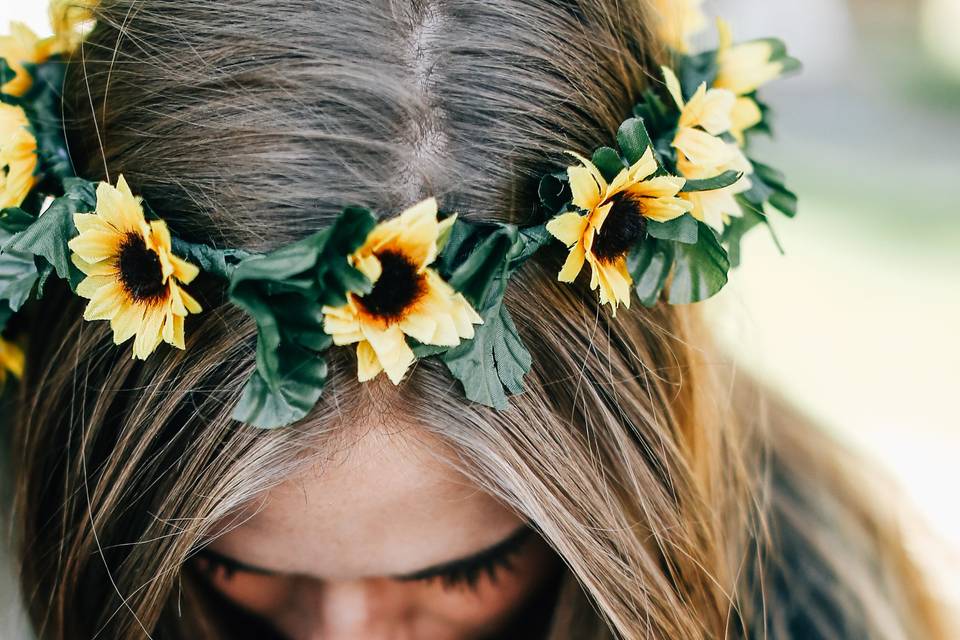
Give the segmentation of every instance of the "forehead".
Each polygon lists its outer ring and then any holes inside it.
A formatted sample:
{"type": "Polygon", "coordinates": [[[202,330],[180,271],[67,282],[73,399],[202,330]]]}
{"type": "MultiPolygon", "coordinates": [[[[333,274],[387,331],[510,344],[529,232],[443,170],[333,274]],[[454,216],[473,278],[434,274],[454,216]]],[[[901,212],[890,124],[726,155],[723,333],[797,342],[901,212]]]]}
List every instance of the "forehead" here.
{"type": "Polygon", "coordinates": [[[214,541],[212,549],[243,562],[281,572],[301,574],[324,579],[349,579],[363,577],[401,575],[469,555],[501,541],[519,526],[520,519],[443,459],[438,441],[411,430],[389,432],[372,428],[353,439],[329,461],[290,479],[262,497],[238,526],[214,541]]]}

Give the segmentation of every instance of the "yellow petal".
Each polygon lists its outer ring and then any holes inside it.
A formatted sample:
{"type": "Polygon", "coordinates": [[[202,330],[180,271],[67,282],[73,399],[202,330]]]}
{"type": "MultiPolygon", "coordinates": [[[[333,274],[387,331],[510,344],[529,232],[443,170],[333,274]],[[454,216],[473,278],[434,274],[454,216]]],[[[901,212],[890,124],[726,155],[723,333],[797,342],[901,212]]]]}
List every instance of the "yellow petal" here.
{"type": "Polygon", "coordinates": [[[156,349],[162,340],[162,329],[166,316],[165,312],[161,306],[157,305],[146,309],[143,318],[141,325],[136,335],[133,349],[135,358],[142,360],[146,360],[156,349]]]}
{"type": "Polygon", "coordinates": [[[723,89],[706,89],[706,83],[702,83],[695,94],[683,109],[679,123],[680,127],[700,127],[712,135],[717,136],[731,129],[731,114],[737,97],[730,91],[723,89]]]}
{"type": "Polygon", "coordinates": [[[586,253],[582,243],[578,243],[572,247],[558,276],[559,282],[574,282],[582,269],[585,259],[586,253]]]}
{"type": "Polygon", "coordinates": [[[622,258],[612,263],[602,262],[595,260],[591,260],[592,271],[591,288],[599,290],[599,296],[601,304],[610,304],[612,311],[612,315],[616,315],[618,304],[624,304],[628,309],[630,305],[630,289],[632,280],[626,269],[625,259],[622,258]]]}
{"type": "Polygon", "coordinates": [[[399,384],[407,370],[414,360],[414,354],[406,342],[405,336],[398,326],[394,325],[381,329],[361,321],[361,329],[366,339],[376,353],[377,358],[390,379],[395,384],[399,384]]]}
{"type": "Polygon", "coordinates": [[[18,378],[22,378],[25,366],[25,355],[22,349],[16,344],[0,338],[0,386],[5,380],[7,370],[18,378]]]}
{"type": "Polygon", "coordinates": [[[142,305],[136,305],[129,304],[118,306],[117,312],[111,320],[111,327],[114,333],[114,343],[119,345],[125,342],[135,335],[139,328],[143,320],[143,309],[142,305]]]}
{"type": "Polygon", "coordinates": [[[120,234],[96,231],[88,231],[75,237],[68,242],[68,247],[88,262],[97,262],[113,258],[119,254],[121,239],[120,234]]]}
{"type": "Polygon", "coordinates": [[[374,254],[357,255],[353,261],[353,266],[366,276],[371,282],[375,283],[380,277],[382,273],[382,266],[378,258],[374,254]]]}
{"type": "Polygon", "coordinates": [[[369,342],[364,341],[360,341],[357,347],[358,369],[358,378],[360,382],[366,382],[375,378],[383,369],[379,361],[375,352],[369,342]]]}
{"type": "Polygon", "coordinates": [[[742,148],[745,142],[744,132],[756,126],[762,122],[762,113],[758,105],[752,98],[746,97],[740,97],[737,100],[731,113],[731,119],[732,123],[731,132],[735,137],[742,148]]]}
{"type": "Polygon", "coordinates": [[[586,229],[588,222],[587,216],[581,215],[574,211],[568,211],[556,217],[549,221],[546,227],[547,231],[561,242],[568,247],[580,241],[586,229]]]}
{"type": "Polygon", "coordinates": [[[112,274],[104,274],[102,275],[90,275],[79,283],[76,289],[77,295],[88,299],[92,299],[100,289],[106,286],[114,285],[118,282],[112,274]]]}
{"type": "Polygon", "coordinates": [[[184,284],[189,284],[199,275],[200,269],[196,266],[172,254],[169,254],[169,259],[173,268],[173,276],[179,281],[184,284]]]}
{"type": "Polygon", "coordinates": [[[93,291],[83,316],[86,321],[99,320],[110,320],[122,306],[130,304],[120,284],[112,281],[98,287],[93,291]]]}
{"type": "Polygon", "coordinates": [[[438,325],[437,320],[426,314],[416,313],[409,314],[400,321],[399,325],[404,334],[410,336],[424,344],[435,344],[434,339],[438,325]]]}
{"type": "Polygon", "coordinates": [[[731,145],[719,138],[698,129],[688,128],[679,128],[672,145],[694,164],[706,167],[718,167],[726,164],[731,161],[732,157],[731,145]]]}
{"type": "Polygon", "coordinates": [[[590,160],[574,152],[567,153],[579,160],[582,166],[570,166],[567,170],[572,196],[572,201],[575,206],[587,211],[591,210],[603,200],[608,185],[600,172],[590,160]]]}
{"type": "Polygon", "coordinates": [[[641,158],[629,168],[629,175],[631,183],[645,180],[654,174],[659,169],[652,147],[648,147],[641,158]]]}
{"type": "Polygon", "coordinates": [[[667,222],[683,215],[692,210],[693,206],[690,202],[684,199],[675,197],[667,198],[653,198],[644,200],[643,212],[644,216],[659,222],[667,222]]]}
{"type": "Polygon", "coordinates": [[[686,179],[674,176],[658,176],[634,185],[629,189],[629,193],[647,197],[671,197],[677,195],[686,183],[686,179]]]}
{"type": "Polygon", "coordinates": [[[390,249],[400,252],[420,269],[434,261],[436,257],[436,245],[439,234],[440,226],[437,219],[438,207],[435,198],[429,198],[406,210],[396,217],[377,225],[358,254],[365,255],[371,252],[378,252],[390,249]]]}
{"type": "Polygon", "coordinates": [[[662,66],[661,68],[664,75],[666,86],[670,94],[673,98],[677,106],[682,110],[685,105],[680,82],[675,73],[670,67],[662,66]]]}
{"type": "Polygon", "coordinates": [[[104,260],[96,262],[88,262],[75,253],[71,253],[71,261],[80,271],[89,276],[111,276],[115,278],[117,273],[116,262],[112,259],[104,260]]]}

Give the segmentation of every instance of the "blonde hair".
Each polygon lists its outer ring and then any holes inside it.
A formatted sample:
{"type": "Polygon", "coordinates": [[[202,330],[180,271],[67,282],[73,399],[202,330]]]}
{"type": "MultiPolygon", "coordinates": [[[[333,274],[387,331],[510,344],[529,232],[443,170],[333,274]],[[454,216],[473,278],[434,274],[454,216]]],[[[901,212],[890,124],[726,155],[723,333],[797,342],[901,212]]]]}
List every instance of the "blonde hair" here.
{"type": "MultiPolygon", "coordinates": [[[[546,252],[514,279],[507,303],[535,362],[526,391],[504,413],[465,403],[440,365],[422,360],[398,391],[383,383],[359,385],[351,353],[333,352],[330,384],[311,418],[292,428],[263,432],[232,422],[229,414],[253,365],[253,328],[211,282],[194,287],[208,311],[190,324],[187,348],[139,363],[112,345],[107,326],[82,322],[80,303],[62,289],[49,291],[37,317],[14,429],[16,508],[24,595],[40,638],[227,637],[230,631],[185,563],[210,538],[212,526],[307,464],[316,464],[350,424],[396,412],[450,446],[458,468],[530,521],[568,566],[550,637],[556,640],[603,638],[946,638],[937,613],[892,526],[847,484],[818,433],[780,409],[765,421],[760,392],[732,379],[711,348],[697,309],[661,306],[609,315],[585,286],[560,286],[555,280],[562,252],[546,252]]],[[[609,142],[661,56],[642,1],[587,0],[392,1],[363,5],[325,0],[108,0],[99,11],[100,25],[71,67],[64,99],[72,152],[80,174],[90,179],[122,173],[182,236],[261,252],[324,226],[344,203],[358,202],[389,213],[429,194],[468,218],[520,223],[534,220],[536,177],[563,163],[563,150],[588,150],[609,142]]]]}

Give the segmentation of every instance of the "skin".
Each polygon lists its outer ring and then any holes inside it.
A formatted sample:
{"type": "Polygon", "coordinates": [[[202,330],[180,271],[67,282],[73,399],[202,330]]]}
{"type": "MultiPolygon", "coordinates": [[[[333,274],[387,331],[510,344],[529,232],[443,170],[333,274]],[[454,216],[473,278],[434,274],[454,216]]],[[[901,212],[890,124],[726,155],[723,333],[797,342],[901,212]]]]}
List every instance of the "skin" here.
{"type": "Polygon", "coordinates": [[[436,446],[404,431],[391,433],[376,428],[362,435],[328,465],[291,479],[271,491],[242,522],[215,540],[209,550],[259,571],[229,570],[200,556],[197,564],[214,589],[238,607],[261,618],[290,640],[384,639],[453,640],[517,637],[519,625],[530,623],[557,581],[560,563],[539,536],[526,530],[521,519],[435,455],[436,446]],[[452,584],[440,578],[418,579],[418,573],[483,552],[513,537],[508,565],[480,573],[474,584],[452,584]]]}

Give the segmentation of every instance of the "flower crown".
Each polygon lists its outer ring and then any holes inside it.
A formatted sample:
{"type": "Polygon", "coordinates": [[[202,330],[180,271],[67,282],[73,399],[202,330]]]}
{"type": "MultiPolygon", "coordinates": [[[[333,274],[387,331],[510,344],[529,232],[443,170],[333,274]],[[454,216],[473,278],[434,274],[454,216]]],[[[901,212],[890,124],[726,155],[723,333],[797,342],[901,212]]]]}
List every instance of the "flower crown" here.
{"type": "MultiPolygon", "coordinates": [[[[770,111],[755,94],[762,85],[800,66],[777,39],[734,44],[728,26],[720,20],[718,49],[690,54],[689,38],[707,24],[696,0],[660,0],[662,36],[672,48],[672,67],[663,67],[664,84],[649,88],[617,133],[617,148],[601,147],[587,157],[571,152],[572,165],[542,178],[539,191],[542,224],[530,227],[465,221],[428,199],[391,218],[381,220],[366,207],[347,206],[330,226],[268,255],[189,243],[172,235],[164,220],[135,195],[121,175],[116,184],[95,184],[75,175],[66,150],[60,106],[66,60],[93,26],[94,0],[55,0],[50,10],[55,36],[43,40],[18,23],[0,43],[0,331],[30,301],[41,297],[51,276],[65,280],[76,294],[88,300],[84,320],[109,320],[117,346],[133,338],[132,357],[146,360],[163,342],[183,350],[186,318],[203,310],[186,288],[202,272],[224,280],[229,300],[252,317],[257,327],[256,366],[233,413],[236,420],[267,429],[301,420],[318,401],[328,376],[324,352],[335,346],[356,345],[359,379],[364,382],[384,373],[397,385],[417,358],[440,357],[471,401],[506,408],[508,395],[520,393],[532,361],[502,300],[511,277],[536,251],[559,240],[569,252],[557,279],[572,283],[589,264],[592,288],[613,315],[635,295],[643,305],[693,303],[715,295],[726,283],[729,269],[739,262],[739,241],[748,230],[766,222],[771,208],[793,217],[797,204],[779,172],[750,158],[745,151],[753,134],[770,132],[770,111]]],[[[18,342],[0,338],[0,381],[23,374],[24,354],[18,342]]]]}

